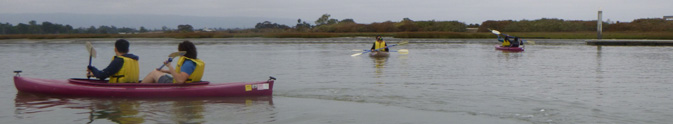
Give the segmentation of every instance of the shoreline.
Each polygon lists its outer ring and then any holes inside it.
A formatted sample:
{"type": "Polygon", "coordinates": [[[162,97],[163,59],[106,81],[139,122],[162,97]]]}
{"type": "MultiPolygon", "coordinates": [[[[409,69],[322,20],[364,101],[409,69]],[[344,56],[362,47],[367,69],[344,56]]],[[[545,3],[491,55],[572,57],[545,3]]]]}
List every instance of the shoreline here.
{"type": "MultiPolygon", "coordinates": [[[[304,32],[263,33],[239,33],[217,32],[196,32],[192,33],[153,33],[131,34],[22,34],[0,35],[0,40],[19,39],[89,39],[112,38],[165,38],[186,39],[219,38],[312,38],[316,39],[327,38],[342,38],[365,37],[374,37],[378,35],[395,38],[412,38],[435,39],[472,39],[497,38],[497,36],[489,32],[365,32],[343,33],[304,32]]],[[[596,32],[504,32],[502,33],[523,38],[540,39],[596,39],[596,32]]],[[[673,40],[673,32],[603,32],[603,36],[602,39],[641,39],[664,40],[673,40]]]]}
{"type": "MultiPolygon", "coordinates": [[[[315,38],[261,38],[257,37],[258,38],[185,38],[187,39],[179,38],[123,38],[128,40],[133,44],[176,44],[185,40],[189,40],[196,43],[197,45],[202,44],[255,44],[262,43],[285,44],[311,44],[315,43],[320,44],[368,44],[373,41],[371,37],[346,37],[324,38],[317,39],[315,38]]],[[[494,38],[455,38],[451,39],[425,38],[400,38],[384,37],[385,41],[391,44],[394,44],[403,41],[407,41],[413,44],[498,44],[499,42],[494,38]]],[[[8,39],[0,40],[0,44],[83,44],[88,41],[97,44],[113,44],[118,38],[73,38],[71,39],[8,39]]],[[[528,45],[543,44],[558,45],[562,44],[575,45],[586,45],[585,41],[591,39],[526,39],[524,40],[535,42],[535,44],[525,44],[528,45]]]]}

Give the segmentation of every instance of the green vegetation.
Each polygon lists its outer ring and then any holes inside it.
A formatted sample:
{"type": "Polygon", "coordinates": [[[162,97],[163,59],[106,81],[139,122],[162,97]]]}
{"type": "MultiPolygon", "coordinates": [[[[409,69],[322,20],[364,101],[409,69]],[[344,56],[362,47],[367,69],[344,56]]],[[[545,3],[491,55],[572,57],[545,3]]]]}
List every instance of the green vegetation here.
{"type": "MultiPolygon", "coordinates": [[[[456,21],[415,21],[408,18],[404,18],[398,22],[389,21],[366,24],[357,23],[352,19],[345,19],[341,20],[330,18],[330,14],[323,14],[312,25],[298,18],[296,26],[289,26],[266,21],[258,23],[252,29],[195,29],[189,24],[178,25],[176,30],[164,26],[161,30],[149,30],[143,27],[138,30],[132,28],[109,26],[104,26],[84,28],[74,28],[69,25],[56,24],[48,22],[38,23],[34,21],[24,24],[13,25],[8,23],[0,24],[0,39],[18,39],[22,38],[37,39],[84,38],[231,38],[254,37],[279,38],[320,38],[343,37],[372,37],[378,35],[388,36],[398,38],[496,38],[488,29],[495,29],[507,34],[520,37],[558,39],[596,39],[596,21],[586,21],[553,19],[523,20],[519,21],[507,20],[501,20],[497,21],[491,20],[486,21],[481,24],[467,24],[456,21]],[[476,32],[468,32],[468,28],[477,28],[476,32]]],[[[613,22],[603,22],[603,39],[673,39],[673,21],[657,18],[652,19],[638,19],[628,23],[613,22]]]]}

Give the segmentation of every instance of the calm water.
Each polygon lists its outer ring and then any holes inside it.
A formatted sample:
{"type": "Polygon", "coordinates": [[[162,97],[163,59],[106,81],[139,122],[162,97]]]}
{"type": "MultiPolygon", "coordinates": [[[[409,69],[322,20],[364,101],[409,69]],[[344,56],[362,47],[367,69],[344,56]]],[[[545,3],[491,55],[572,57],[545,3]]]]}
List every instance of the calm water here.
{"type": "MultiPolygon", "coordinates": [[[[204,79],[214,82],[262,81],[271,76],[278,77],[273,97],[162,99],[143,99],[58,97],[17,92],[13,85],[12,70],[24,70],[21,76],[54,79],[65,79],[73,77],[84,77],[88,56],[82,41],[87,39],[47,40],[42,41],[24,40],[0,41],[1,70],[0,81],[0,122],[5,123],[554,123],[669,123],[673,121],[672,75],[673,47],[640,47],[588,46],[579,40],[537,40],[537,45],[528,45],[525,52],[511,53],[494,50],[495,41],[488,39],[406,39],[412,43],[392,49],[409,49],[409,54],[394,53],[388,58],[371,58],[365,55],[354,57],[349,55],[359,52],[353,50],[370,48],[370,38],[287,39],[248,38],[244,39],[196,39],[199,57],[207,63],[204,79]]],[[[178,39],[129,39],[132,43],[130,52],[140,56],[141,77],[158,67],[170,52],[176,51],[178,39]]],[[[113,39],[95,39],[94,46],[99,54],[92,64],[100,68],[108,64],[113,54],[113,39]]],[[[390,44],[403,40],[388,38],[390,44]]]]}

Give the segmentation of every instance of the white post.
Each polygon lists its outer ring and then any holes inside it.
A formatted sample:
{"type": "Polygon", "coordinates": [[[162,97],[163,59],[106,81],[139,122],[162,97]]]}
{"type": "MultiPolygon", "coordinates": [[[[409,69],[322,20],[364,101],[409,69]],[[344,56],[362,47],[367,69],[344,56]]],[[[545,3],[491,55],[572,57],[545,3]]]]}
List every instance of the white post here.
{"type": "Polygon", "coordinates": [[[602,10],[599,10],[598,12],[597,27],[597,39],[602,39],[602,10]]]}

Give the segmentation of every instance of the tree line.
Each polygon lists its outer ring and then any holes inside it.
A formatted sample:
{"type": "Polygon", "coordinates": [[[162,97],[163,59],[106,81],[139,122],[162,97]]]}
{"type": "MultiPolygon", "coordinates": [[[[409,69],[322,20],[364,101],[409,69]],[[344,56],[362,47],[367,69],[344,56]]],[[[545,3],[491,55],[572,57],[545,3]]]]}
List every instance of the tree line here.
{"type": "Polygon", "coordinates": [[[7,23],[0,23],[0,34],[111,34],[128,33],[149,32],[146,28],[142,27],[141,26],[139,30],[134,28],[123,27],[119,28],[114,26],[107,26],[103,25],[98,27],[91,26],[87,28],[82,27],[76,28],[66,24],[67,25],[53,23],[46,21],[38,24],[36,21],[33,20],[28,22],[28,24],[21,23],[14,25],[7,23]]]}
{"type": "MultiPolygon", "coordinates": [[[[545,18],[534,20],[522,20],[518,21],[510,20],[491,20],[485,21],[480,24],[466,24],[462,22],[454,21],[437,21],[433,20],[427,21],[415,21],[408,18],[404,18],[398,22],[387,21],[385,22],[376,22],[369,24],[363,24],[357,23],[352,19],[345,19],[341,20],[330,18],[330,14],[324,14],[315,21],[313,26],[299,18],[295,27],[273,23],[267,21],[257,24],[254,30],[256,32],[277,32],[281,31],[316,32],[406,32],[466,32],[468,28],[477,28],[479,32],[489,32],[489,29],[495,29],[508,32],[576,32],[597,31],[597,20],[586,21],[580,20],[567,20],[551,18],[545,18]]],[[[630,31],[649,32],[668,32],[673,31],[673,21],[660,18],[644,18],[642,19],[637,19],[631,22],[624,23],[616,22],[602,22],[603,31],[607,31],[626,32],[630,31]]]]}
{"type": "MultiPolygon", "coordinates": [[[[558,19],[552,19],[542,18],[544,19],[532,20],[527,20],[515,21],[511,20],[493,21],[491,20],[483,22],[477,31],[484,32],[488,32],[488,29],[497,29],[501,31],[512,32],[572,32],[593,31],[597,30],[597,20],[587,21],[568,20],[558,19]]],[[[602,22],[603,31],[610,31],[621,32],[628,31],[651,32],[668,32],[673,31],[673,21],[667,20],[660,18],[645,18],[641,19],[637,19],[631,22],[626,23],[622,23],[618,22],[614,23],[602,22]]]]}
{"type": "MultiPolygon", "coordinates": [[[[596,20],[587,21],[546,18],[535,20],[522,20],[518,21],[510,20],[491,20],[485,21],[480,24],[466,24],[462,22],[454,21],[437,21],[433,20],[425,21],[415,21],[408,18],[404,18],[398,22],[389,21],[366,24],[356,23],[355,20],[349,18],[341,20],[332,18],[330,14],[324,14],[312,24],[298,19],[296,25],[290,26],[266,21],[257,23],[254,28],[248,29],[227,29],[217,28],[214,30],[194,29],[191,25],[187,24],[178,25],[176,30],[165,26],[160,29],[149,30],[143,27],[138,29],[134,28],[109,26],[91,26],[87,28],[83,27],[75,28],[69,25],[58,24],[49,22],[38,23],[30,20],[27,24],[21,23],[14,25],[7,23],[0,23],[0,34],[127,34],[151,32],[182,33],[200,31],[225,31],[231,33],[260,32],[260,33],[271,32],[307,32],[330,33],[346,33],[369,32],[466,32],[468,28],[477,28],[479,32],[489,32],[489,29],[495,29],[506,32],[577,32],[596,31],[597,24],[596,20]]],[[[637,19],[631,22],[625,23],[618,22],[614,23],[603,22],[603,31],[615,31],[622,32],[626,31],[651,32],[669,32],[673,31],[673,21],[660,18],[647,18],[643,19],[637,19]]]]}
{"type": "Polygon", "coordinates": [[[315,21],[314,22],[315,26],[298,18],[297,24],[293,27],[285,25],[273,23],[267,21],[258,23],[255,27],[254,32],[294,32],[292,31],[301,32],[331,32],[338,33],[361,32],[465,32],[468,25],[457,21],[437,21],[433,20],[427,21],[414,21],[408,18],[404,18],[399,22],[388,21],[384,22],[376,22],[369,24],[363,24],[357,23],[352,19],[349,18],[341,20],[330,18],[331,14],[324,14],[315,21]]]}

